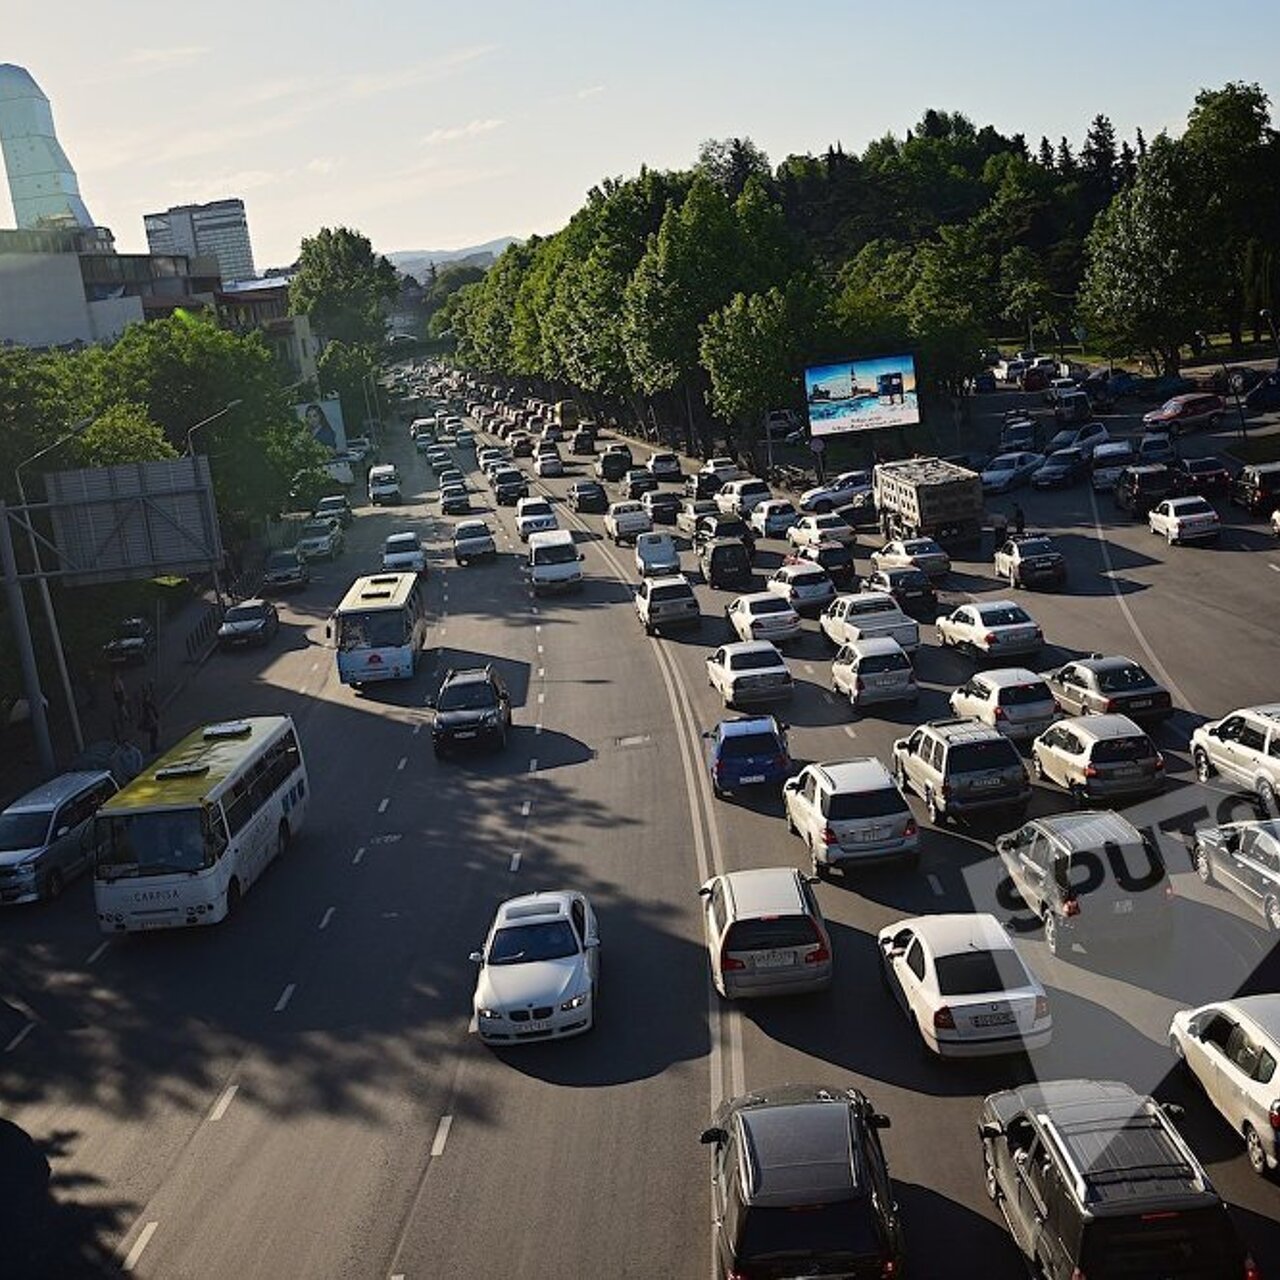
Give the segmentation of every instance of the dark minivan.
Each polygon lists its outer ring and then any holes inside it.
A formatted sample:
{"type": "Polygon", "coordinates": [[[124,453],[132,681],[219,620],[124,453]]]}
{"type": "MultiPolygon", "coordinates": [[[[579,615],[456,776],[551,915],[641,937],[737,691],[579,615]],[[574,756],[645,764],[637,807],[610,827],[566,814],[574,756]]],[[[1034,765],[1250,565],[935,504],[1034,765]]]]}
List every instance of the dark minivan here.
{"type": "Polygon", "coordinates": [[[753,579],[750,552],[743,543],[735,539],[719,539],[702,543],[698,552],[699,563],[704,578],[708,585],[716,589],[731,589],[751,585],[753,579]]]}
{"type": "Polygon", "coordinates": [[[1115,483],[1113,494],[1115,506],[1130,513],[1133,517],[1145,517],[1157,503],[1177,493],[1176,478],[1171,468],[1163,464],[1150,464],[1126,467],[1122,470],[1115,483]]]}

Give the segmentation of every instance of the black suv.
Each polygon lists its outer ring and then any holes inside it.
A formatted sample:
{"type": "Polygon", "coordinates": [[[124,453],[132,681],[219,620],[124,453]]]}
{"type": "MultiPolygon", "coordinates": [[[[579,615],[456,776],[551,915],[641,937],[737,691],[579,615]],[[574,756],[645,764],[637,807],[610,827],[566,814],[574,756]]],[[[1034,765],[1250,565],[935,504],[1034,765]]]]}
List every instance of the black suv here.
{"type": "Polygon", "coordinates": [[[685,477],[684,486],[684,493],[686,497],[695,500],[715,497],[723,483],[716,474],[704,472],[699,472],[685,477]]]}
{"type": "Polygon", "coordinates": [[[629,453],[611,448],[597,458],[594,468],[595,477],[601,481],[616,482],[622,480],[626,474],[632,467],[632,460],[629,453]]]}
{"type": "Polygon", "coordinates": [[[605,490],[597,481],[579,481],[570,486],[567,495],[568,507],[577,512],[586,512],[605,513],[609,504],[608,496],[605,490]]]}
{"type": "Polygon", "coordinates": [[[1026,924],[1043,923],[1046,946],[1054,956],[1068,952],[1076,941],[1088,951],[1112,943],[1168,944],[1172,933],[1172,888],[1163,860],[1153,843],[1122,816],[1110,811],[1087,811],[1054,815],[1031,821],[995,841],[1013,892],[1003,906],[1017,907],[1019,898],[1034,918],[1026,924]]]}
{"type": "Polygon", "coordinates": [[[698,560],[704,579],[708,585],[716,589],[751,586],[753,579],[750,551],[740,541],[733,539],[703,541],[698,547],[698,560]]]}
{"type": "Polygon", "coordinates": [[[1001,1209],[1014,1241],[1037,1275],[1049,1280],[1068,1280],[1075,1276],[1202,1277],[1206,1280],[1234,1280],[1259,1274],[1235,1231],[1223,1201],[1173,1123],[1170,1109],[1118,1082],[1065,1079],[995,1093],[984,1099],[979,1126],[987,1193],[1001,1209]]]}
{"type": "Polygon", "coordinates": [[[513,468],[495,473],[492,482],[496,502],[500,505],[513,505],[521,498],[529,496],[529,487],[527,478],[521,472],[513,468]]]}
{"type": "Polygon", "coordinates": [[[727,539],[736,540],[742,543],[754,557],[756,537],[753,531],[741,516],[729,513],[709,513],[699,518],[695,526],[692,540],[695,547],[699,547],[703,542],[727,539]]]}
{"type": "Polygon", "coordinates": [[[700,1141],[714,1147],[712,1170],[715,1274],[753,1280],[777,1280],[797,1276],[881,1277],[900,1274],[904,1263],[902,1231],[879,1135],[890,1123],[858,1089],[790,1085],[726,1100],[717,1111],[714,1125],[703,1133],[700,1141]]]}
{"type": "Polygon", "coordinates": [[[458,747],[482,744],[503,749],[511,724],[511,701],[505,685],[493,666],[448,671],[433,704],[435,710],[432,737],[435,754],[440,756],[458,747]]]}
{"type": "Polygon", "coordinates": [[[1143,464],[1124,468],[1116,480],[1113,492],[1114,503],[1117,508],[1128,511],[1133,517],[1145,517],[1158,502],[1177,493],[1177,480],[1171,468],[1163,464],[1143,464]]]}

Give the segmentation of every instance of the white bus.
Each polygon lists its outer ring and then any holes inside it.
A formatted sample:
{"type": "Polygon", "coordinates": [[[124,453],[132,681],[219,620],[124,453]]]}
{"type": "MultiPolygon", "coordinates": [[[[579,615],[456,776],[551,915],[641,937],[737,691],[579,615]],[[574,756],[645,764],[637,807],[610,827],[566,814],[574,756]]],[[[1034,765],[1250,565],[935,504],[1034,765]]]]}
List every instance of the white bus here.
{"type": "Polygon", "coordinates": [[[337,648],[338,671],[341,682],[356,687],[375,681],[413,678],[426,641],[427,621],[424,593],[417,574],[388,572],[356,579],[334,613],[330,631],[337,648]]]}
{"type": "Polygon", "coordinates": [[[95,900],[100,928],[108,933],[215,924],[234,912],[241,898],[274,858],[280,856],[302,827],[309,801],[308,779],[294,724],[288,716],[265,716],[208,725],[191,733],[98,810],[95,820],[95,900]]]}

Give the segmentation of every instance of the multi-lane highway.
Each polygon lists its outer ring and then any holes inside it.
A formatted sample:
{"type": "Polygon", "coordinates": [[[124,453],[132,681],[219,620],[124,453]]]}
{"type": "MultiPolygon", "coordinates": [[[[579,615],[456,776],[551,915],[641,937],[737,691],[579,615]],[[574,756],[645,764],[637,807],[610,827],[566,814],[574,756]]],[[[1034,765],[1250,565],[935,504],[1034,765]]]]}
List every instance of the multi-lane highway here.
{"type": "MultiPolygon", "coordinates": [[[[1238,1140],[1172,1068],[1165,1037],[1171,1012],[1242,988],[1275,989],[1268,937],[1176,860],[1178,942],[1169,958],[1052,959],[1035,931],[1019,942],[1054,1003],[1055,1041],[1029,1064],[927,1062],[876,978],[874,932],[905,914],[976,907],[1001,913],[989,845],[964,830],[926,828],[919,870],[890,869],[817,888],[833,936],[837,982],[829,995],[724,1008],[709,986],[696,888],[715,869],[803,863],[775,800],[714,801],[698,735],[723,714],[705,679],[704,658],[728,633],[721,611],[730,596],[697,586],[706,619],[700,632],[669,641],[646,638],[631,609],[632,555],[602,540],[602,520],[556,509],[581,538],[588,580],[581,595],[534,600],[523,577],[511,508],[485,512],[500,534],[497,562],[455,569],[432,498],[432,473],[406,440],[391,439],[382,457],[400,463],[406,505],[358,514],[342,557],[281,606],[282,633],[267,652],[216,656],[168,713],[172,732],[229,715],[284,711],[297,719],[314,788],[308,829],[223,928],[103,941],[84,881],[51,906],[6,913],[0,938],[6,1018],[0,1076],[8,1181],[23,1188],[36,1275],[133,1274],[150,1277],[705,1277],[709,1272],[709,1167],[697,1136],[722,1096],[786,1080],[857,1083],[894,1122],[886,1140],[915,1276],[1017,1276],[1021,1265],[983,1189],[975,1126],[980,1096],[1026,1075],[1114,1077],[1188,1105],[1183,1129],[1229,1201],[1264,1273],[1280,1274],[1280,1213],[1275,1185],[1251,1175],[1238,1140]],[[558,885],[587,891],[600,917],[602,973],[597,1029],[578,1040],[491,1053],[468,1032],[476,948],[501,898],[558,885]],[[339,684],[325,620],[353,576],[376,567],[382,538],[398,528],[420,528],[431,551],[432,653],[414,683],[357,693],[339,684]],[[446,666],[498,662],[514,695],[516,728],[503,755],[442,763],[432,757],[426,699],[446,666]]],[[[1200,803],[1183,750],[1197,720],[1276,696],[1274,604],[1280,558],[1259,525],[1230,524],[1219,548],[1171,548],[1079,490],[1021,497],[1031,525],[1055,532],[1071,566],[1069,592],[1019,597],[1044,627],[1052,658],[1093,651],[1132,654],[1170,685],[1181,711],[1157,736],[1169,760],[1170,796],[1140,816],[1166,820],[1200,803]]],[[[793,754],[806,761],[880,755],[913,719],[947,714],[946,696],[971,668],[927,640],[916,663],[924,694],[917,711],[854,716],[827,693],[830,656],[811,624],[789,657],[798,692],[787,711],[793,754]]],[[[944,585],[947,601],[1008,591],[980,563],[962,563],[944,585]]],[[[1064,807],[1060,796],[1038,788],[1033,812],[1064,807]]],[[[761,543],[759,568],[780,560],[782,543],[761,543]]],[[[541,487],[560,498],[581,467],[541,487]]]]}

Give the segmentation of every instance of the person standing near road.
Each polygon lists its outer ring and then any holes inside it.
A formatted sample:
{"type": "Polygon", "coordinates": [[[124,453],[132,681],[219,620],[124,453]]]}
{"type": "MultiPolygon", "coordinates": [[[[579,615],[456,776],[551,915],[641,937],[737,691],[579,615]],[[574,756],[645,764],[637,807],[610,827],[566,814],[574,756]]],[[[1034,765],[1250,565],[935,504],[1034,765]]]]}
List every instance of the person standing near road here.
{"type": "Polygon", "coordinates": [[[149,685],[143,694],[139,719],[139,728],[148,734],[150,752],[153,756],[158,752],[159,734],[160,725],[158,708],[156,702],[153,688],[149,685]]]}
{"type": "Polygon", "coordinates": [[[1013,510],[1013,521],[1014,531],[1016,535],[1021,536],[1025,531],[1026,519],[1020,504],[1015,503],[1013,510]]]}

